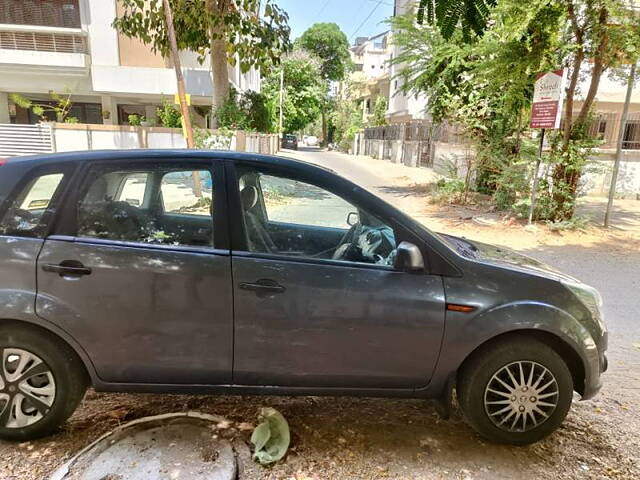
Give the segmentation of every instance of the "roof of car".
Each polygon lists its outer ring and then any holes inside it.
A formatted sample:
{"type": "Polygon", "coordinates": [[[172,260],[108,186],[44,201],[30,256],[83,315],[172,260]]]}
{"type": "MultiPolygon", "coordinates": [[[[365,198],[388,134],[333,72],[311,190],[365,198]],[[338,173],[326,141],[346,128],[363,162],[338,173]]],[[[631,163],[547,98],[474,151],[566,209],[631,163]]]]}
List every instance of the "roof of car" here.
{"type": "Polygon", "coordinates": [[[41,164],[68,162],[105,160],[114,159],[165,159],[188,158],[208,158],[222,160],[249,160],[273,164],[308,167],[321,169],[333,173],[337,172],[323,166],[293,158],[253,153],[218,150],[174,149],[120,149],[118,150],[100,150],[67,152],[15,157],[10,157],[10,163],[23,163],[31,162],[41,164]]]}

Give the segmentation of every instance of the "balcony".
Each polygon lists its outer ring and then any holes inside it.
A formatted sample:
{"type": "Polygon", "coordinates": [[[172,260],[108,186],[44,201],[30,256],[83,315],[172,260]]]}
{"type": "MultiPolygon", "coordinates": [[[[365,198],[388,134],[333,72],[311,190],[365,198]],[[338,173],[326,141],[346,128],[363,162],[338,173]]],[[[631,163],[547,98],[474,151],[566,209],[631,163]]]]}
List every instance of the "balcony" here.
{"type": "Polygon", "coordinates": [[[85,34],[70,33],[44,32],[30,32],[10,30],[3,30],[0,26],[0,49],[37,51],[46,52],[75,53],[88,54],[85,34]]]}
{"type": "Polygon", "coordinates": [[[77,69],[88,70],[89,64],[88,48],[86,33],[80,29],[29,25],[16,25],[0,24],[0,63],[5,67],[12,66],[23,69],[33,67],[53,69],[61,69],[65,71],[77,69]]]}

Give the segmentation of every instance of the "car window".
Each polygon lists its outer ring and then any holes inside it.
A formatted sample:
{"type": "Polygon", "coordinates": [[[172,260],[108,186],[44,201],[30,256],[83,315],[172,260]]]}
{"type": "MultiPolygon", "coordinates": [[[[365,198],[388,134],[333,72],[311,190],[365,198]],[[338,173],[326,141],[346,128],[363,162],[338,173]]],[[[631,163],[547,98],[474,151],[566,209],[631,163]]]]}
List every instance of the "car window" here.
{"type": "Polygon", "coordinates": [[[348,217],[351,212],[358,212],[355,207],[341,198],[325,190],[310,184],[286,178],[260,174],[259,181],[263,196],[268,220],[273,221],[344,229],[349,228],[348,217]]]}
{"type": "Polygon", "coordinates": [[[64,177],[63,173],[53,173],[35,177],[23,188],[5,214],[0,225],[0,234],[22,236],[39,237],[43,233],[46,226],[42,224],[43,216],[49,207],[51,201],[55,193],[59,187],[64,177]]]}
{"type": "Polygon", "coordinates": [[[123,178],[120,192],[116,196],[116,200],[123,201],[133,206],[139,207],[143,206],[146,191],[150,176],[149,173],[131,173],[123,178]]]}
{"type": "Polygon", "coordinates": [[[248,251],[320,259],[330,259],[350,262],[389,265],[393,264],[396,245],[395,234],[392,227],[341,197],[319,186],[282,176],[267,174],[255,171],[251,171],[241,174],[239,184],[248,251]]]}
{"type": "Polygon", "coordinates": [[[187,170],[160,164],[140,168],[133,165],[128,168],[96,167],[91,170],[81,188],[77,211],[77,235],[81,237],[152,244],[199,246],[213,246],[213,221],[211,203],[213,192],[212,174],[207,170],[187,170]],[[199,178],[198,183],[194,183],[194,178],[199,178]],[[183,213],[186,215],[172,215],[176,213],[183,213]]]}
{"type": "Polygon", "coordinates": [[[200,216],[209,216],[212,210],[213,188],[212,178],[210,172],[206,171],[179,171],[165,174],[162,179],[161,184],[163,207],[164,212],[178,214],[200,216]]]}

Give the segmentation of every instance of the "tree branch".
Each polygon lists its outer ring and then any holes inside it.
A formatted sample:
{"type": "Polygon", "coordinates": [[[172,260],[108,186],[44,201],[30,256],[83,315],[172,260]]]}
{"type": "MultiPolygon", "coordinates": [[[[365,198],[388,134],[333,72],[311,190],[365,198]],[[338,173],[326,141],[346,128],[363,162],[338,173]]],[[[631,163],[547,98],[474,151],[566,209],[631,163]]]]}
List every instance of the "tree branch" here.
{"type": "Polygon", "coordinates": [[[572,116],[573,118],[573,108],[575,92],[577,87],[580,71],[584,58],[584,27],[580,26],[574,4],[569,0],[567,4],[567,10],[571,25],[576,41],[578,48],[574,56],[572,70],[569,84],[567,90],[565,106],[565,120],[563,140],[563,150],[567,150],[573,127],[572,116]]]}
{"type": "Polygon", "coordinates": [[[600,9],[598,21],[599,35],[599,41],[594,60],[594,64],[592,72],[590,86],[578,117],[575,124],[580,124],[585,122],[596,96],[598,89],[600,80],[605,67],[604,64],[606,51],[608,46],[609,36],[606,27],[608,19],[608,11],[606,6],[602,5],[600,9]]]}

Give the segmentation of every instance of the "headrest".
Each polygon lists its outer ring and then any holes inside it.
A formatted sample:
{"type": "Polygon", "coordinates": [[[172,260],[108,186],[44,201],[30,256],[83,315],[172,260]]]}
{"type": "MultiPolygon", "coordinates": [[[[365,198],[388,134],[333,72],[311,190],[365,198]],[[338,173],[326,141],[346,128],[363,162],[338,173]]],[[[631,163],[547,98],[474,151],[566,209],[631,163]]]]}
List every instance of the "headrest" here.
{"type": "Polygon", "coordinates": [[[91,185],[87,193],[86,193],[84,201],[87,202],[98,202],[106,200],[107,194],[108,184],[104,176],[100,176],[91,185]]]}
{"type": "Polygon", "coordinates": [[[249,210],[255,206],[258,200],[258,192],[255,186],[248,186],[244,187],[240,194],[241,194],[241,200],[242,206],[245,211],[249,210]]]}

